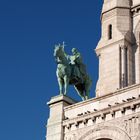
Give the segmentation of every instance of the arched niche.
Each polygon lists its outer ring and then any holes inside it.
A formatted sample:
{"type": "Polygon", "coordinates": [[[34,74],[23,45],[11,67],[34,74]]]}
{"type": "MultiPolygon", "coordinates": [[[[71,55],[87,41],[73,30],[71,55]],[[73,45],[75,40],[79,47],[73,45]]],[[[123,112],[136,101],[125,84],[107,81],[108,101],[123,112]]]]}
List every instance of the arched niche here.
{"type": "Polygon", "coordinates": [[[132,140],[126,132],[117,127],[109,126],[99,126],[95,128],[90,130],[81,136],[78,140],[132,140]]]}

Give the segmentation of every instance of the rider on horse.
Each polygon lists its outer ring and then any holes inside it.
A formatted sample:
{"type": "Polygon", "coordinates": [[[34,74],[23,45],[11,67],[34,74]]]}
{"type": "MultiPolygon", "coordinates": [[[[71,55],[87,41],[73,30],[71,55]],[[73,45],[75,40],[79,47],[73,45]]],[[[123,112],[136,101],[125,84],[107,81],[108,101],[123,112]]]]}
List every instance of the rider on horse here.
{"type": "Polygon", "coordinates": [[[89,98],[89,94],[92,82],[89,76],[86,72],[86,68],[82,61],[82,58],[80,53],[74,48],[72,50],[72,56],[66,54],[64,50],[64,44],[62,45],[58,44],[60,45],[56,45],[54,52],[54,56],[57,63],[57,68],[56,73],[58,81],[60,94],[66,95],[67,94],[68,86],[70,85],[74,85],[74,87],[79,95],[83,100],[87,100],[89,98]]]}
{"type": "Polygon", "coordinates": [[[70,65],[72,65],[73,69],[73,71],[72,76],[77,80],[79,80],[80,79],[83,84],[84,78],[85,77],[87,73],[86,72],[86,68],[82,61],[82,59],[81,54],[76,50],[78,49],[74,48],[72,50],[72,54],[74,55],[70,56],[70,65]]]}

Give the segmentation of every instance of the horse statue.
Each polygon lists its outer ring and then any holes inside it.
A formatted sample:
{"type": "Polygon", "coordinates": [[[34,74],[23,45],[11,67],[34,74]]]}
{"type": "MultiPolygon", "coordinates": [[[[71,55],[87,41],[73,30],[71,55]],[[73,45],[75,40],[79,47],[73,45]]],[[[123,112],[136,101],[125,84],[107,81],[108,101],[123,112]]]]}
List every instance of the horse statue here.
{"type": "MultiPolygon", "coordinates": [[[[61,44],[57,45],[56,44],[54,51],[54,56],[57,64],[57,68],[56,73],[58,81],[59,86],[60,94],[66,95],[67,94],[68,86],[70,85],[74,85],[74,87],[77,92],[82,99],[82,100],[86,100],[89,99],[89,94],[92,82],[88,74],[86,73],[84,74],[77,65],[79,65],[75,63],[74,65],[73,62],[75,61],[71,60],[74,56],[70,56],[65,53],[64,49],[64,45],[59,45],[61,44]],[[72,62],[70,61],[74,61],[72,62]]],[[[75,51],[75,48],[72,50],[75,51]]]]}

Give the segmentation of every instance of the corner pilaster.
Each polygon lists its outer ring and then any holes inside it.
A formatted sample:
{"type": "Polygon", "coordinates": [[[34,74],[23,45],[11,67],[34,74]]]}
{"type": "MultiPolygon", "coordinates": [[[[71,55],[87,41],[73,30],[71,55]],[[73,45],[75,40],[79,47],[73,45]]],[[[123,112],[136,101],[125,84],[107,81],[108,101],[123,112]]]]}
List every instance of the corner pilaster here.
{"type": "Polygon", "coordinates": [[[63,140],[64,138],[63,128],[62,123],[64,119],[64,107],[71,105],[77,102],[74,101],[74,100],[68,97],[63,95],[59,95],[59,96],[52,97],[50,101],[47,103],[49,106],[50,110],[50,114],[47,125],[47,133],[46,140],[63,140]]]}

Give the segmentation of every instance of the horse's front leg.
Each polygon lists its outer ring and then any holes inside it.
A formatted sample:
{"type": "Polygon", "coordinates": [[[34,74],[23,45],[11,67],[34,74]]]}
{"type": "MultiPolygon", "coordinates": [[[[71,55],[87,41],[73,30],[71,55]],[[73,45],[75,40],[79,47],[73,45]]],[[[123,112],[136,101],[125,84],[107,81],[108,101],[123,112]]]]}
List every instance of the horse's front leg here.
{"type": "Polygon", "coordinates": [[[63,93],[63,80],[60,78],[58,78],[59,89],[61,96],[63,93]]]}
{"type": "Polygon", "coordinates": [[[67,93],[68,88],[69,84],[69,80],[68,76],[64,76],[64,95],[68,94],[67,93]]]}

